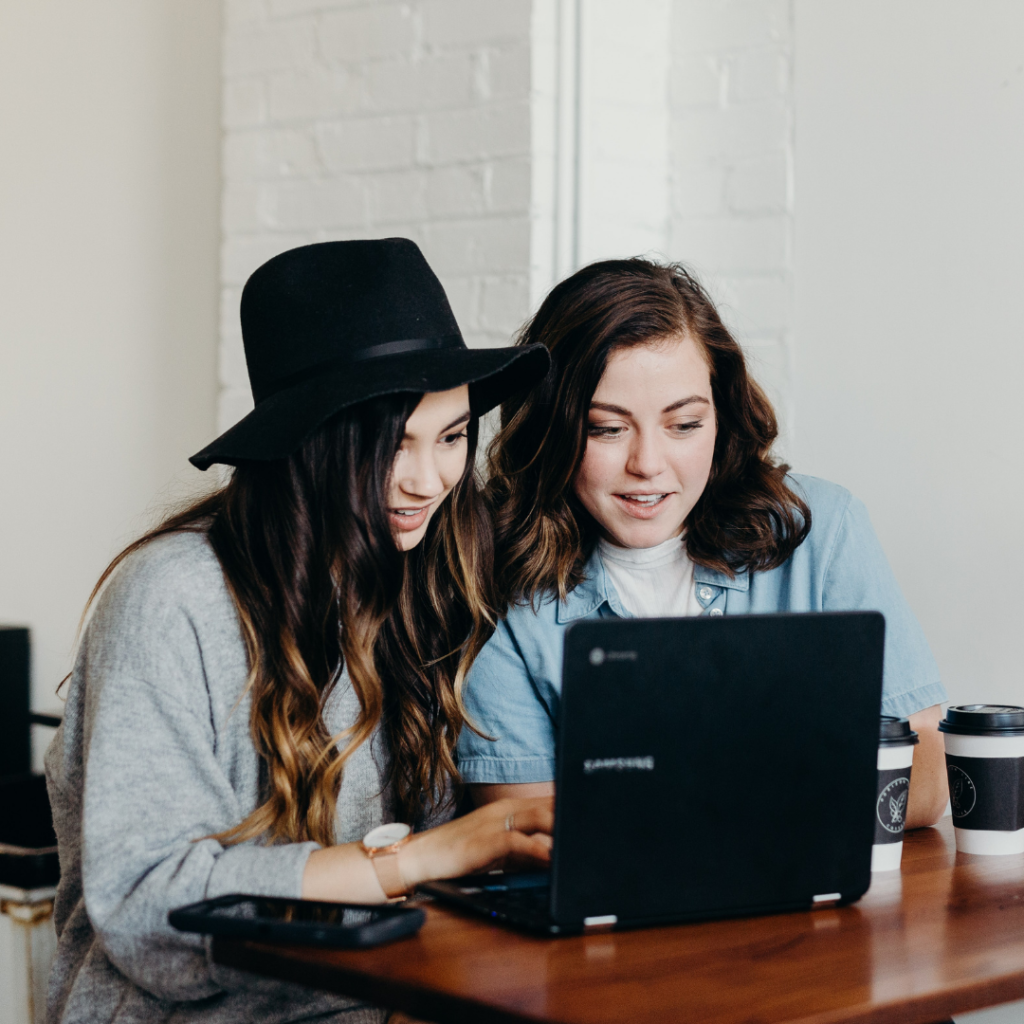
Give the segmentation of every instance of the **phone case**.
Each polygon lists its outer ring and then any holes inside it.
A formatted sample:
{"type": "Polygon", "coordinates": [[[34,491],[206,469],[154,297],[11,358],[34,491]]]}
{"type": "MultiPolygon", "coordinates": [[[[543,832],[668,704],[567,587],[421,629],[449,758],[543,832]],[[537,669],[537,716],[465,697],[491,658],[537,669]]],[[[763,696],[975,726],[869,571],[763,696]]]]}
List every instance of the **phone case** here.
{"type": "Polygon", "coordinates": [[[230,894],[224,896],[187,905],[170,911],[168,918],[170,925],[181,931],[266,942],[277,942],[335,948],[363,948],[379,945],[418,932],[425,920],[425,913],[417,907],[386,905],[362,905],[276,898],[246,894],[230,894]],[[292,906],[306,912],[322,912],[325,916],[346,910],[371,914],[370,920],[353,925],[324,921],[289,921],[263,916],[241,917],[215,916],[211,911],[240,904],[247,901],[274,904],[283,911],[292,906]]]}

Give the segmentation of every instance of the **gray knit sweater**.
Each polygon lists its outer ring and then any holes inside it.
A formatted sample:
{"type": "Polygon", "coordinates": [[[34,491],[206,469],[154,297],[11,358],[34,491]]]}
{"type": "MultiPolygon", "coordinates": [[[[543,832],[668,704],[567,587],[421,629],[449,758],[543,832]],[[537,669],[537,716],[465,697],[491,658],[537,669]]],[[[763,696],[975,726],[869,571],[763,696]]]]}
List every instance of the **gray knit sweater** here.
{"type": "MultiPolygon", "coordinates": [[[[226,969],[211,962],[208,940],[174,931],[166,921],[170,908],[235,891],[297,898],[306,861],[316,843],[224,846],[209,837],[242,821],[259,803],[260,762],[250,738],[246,656],[235,611],[218,562],[204,534],[177,534],[154,541],[125,561],[101,595],[81,643],[70,683],[64,721],[45,757],[62,870],[55,915],[59,946],[49,990],[48,1022],[62,1022],[278,1022],[325,1019],[357,1024],[383,1021],[385,1013],[342,998],[226,969]]],[[[354,841],[390,816],[381,781],[387,760],[380,733],[348,762],[338,803],[338,841],[354,841]]],[[[351,724],[359,706],[345,676],[324,714],[332,734],[351,724]]]]}

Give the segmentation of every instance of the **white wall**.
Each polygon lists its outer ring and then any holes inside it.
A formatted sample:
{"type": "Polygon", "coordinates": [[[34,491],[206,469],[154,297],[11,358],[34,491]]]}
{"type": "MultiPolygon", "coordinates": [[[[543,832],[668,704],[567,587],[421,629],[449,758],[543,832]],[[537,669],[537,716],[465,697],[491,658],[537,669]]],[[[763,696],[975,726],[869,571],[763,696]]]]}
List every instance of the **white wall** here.
{"type": "Polygon", "coordinates": [[[664,254],[669,246],[670,138],[671,0],[532,0],[531,67],[532,90],[531,159],[531,309],[535,309],[554,285],[588,262],[648,253],[664,254]]]}
{"type": "Polygon", "coordinates": [[[224,87],[224,229],[220,423],[227,428],[252,407],[237,314],[240,294],[247,276],[270,256],[297,245],[329,239],[404,236],[415,239],[442,280],[469,345],[503,345],[529,312],[530,260],[530,0],[374,0],[226,0],[224,87]]]}
{"type": "Polygon", "coordinates": [[[212,437],[215,412],[219,227],[220,5],[206,0],[97,0],[71,4],[49,0],[0,0],[0,440],[0,621],[30,625],[34,644],[34,705],[40,709],[60,708],[53,691],[65,670],[82,605],[105,562],[145,524],[147,508],[204,480],[185,460],[212,437]]]}
{"type": "Polygon", "coordinates": [[[1024,539],[1022,535],[1024,404],[1024,64],[1024,4],[1011,0],[966,4],[956,0],[796,0],[796,374],[796,465],[844,484],[865,500],[902,586],[926,630],[952,699],[1024,702],[1024,539]]]}
{"type": "Polygon", "coordinates": [[[672,186],[669,255],[695,269],[716,300],[722,316],[745,349],[755,375],[766,388],[780,417],[780,453],[790,455],[789,424],[792,399],[793,167],[792,117],[793,0],[673,0],[671,23],[672,186]]]}
{"type": "Polygon", "coordinates": [[[669,234],[670,132],[671,0],[589,0],[581,6],[580,35],[580,94],[578,263],[613,257],[627,257],[649,252],[665,254],[669,234]]]}

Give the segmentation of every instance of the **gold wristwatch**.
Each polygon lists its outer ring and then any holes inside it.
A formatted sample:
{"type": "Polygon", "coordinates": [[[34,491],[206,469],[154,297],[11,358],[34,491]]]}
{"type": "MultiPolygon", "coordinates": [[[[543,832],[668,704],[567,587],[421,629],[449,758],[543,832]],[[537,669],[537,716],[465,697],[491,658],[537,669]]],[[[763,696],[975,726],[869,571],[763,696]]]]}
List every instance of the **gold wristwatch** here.
{"type": "Polygon", "coordinates": [[[390,903],[404,900],[408,896],[409,888],[403,879],[399,868],[397,853],[411,838],[412,830],[409,825],[402,823],[389,823],[378,826],[366,834],[362,841],[362,847],[373,864],[379,883],[390,903]]]}

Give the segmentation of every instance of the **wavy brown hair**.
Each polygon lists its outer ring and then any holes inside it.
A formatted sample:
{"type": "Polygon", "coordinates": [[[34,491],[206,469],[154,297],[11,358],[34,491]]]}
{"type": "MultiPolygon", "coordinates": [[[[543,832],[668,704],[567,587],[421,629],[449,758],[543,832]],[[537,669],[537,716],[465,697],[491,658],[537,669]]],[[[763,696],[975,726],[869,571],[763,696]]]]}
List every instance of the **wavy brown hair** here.
{"type": "Polygon", "coordinates": [[[493,598],[488,589],[493,563],[492,532],[474,472],[478,420],[469,421],[467,463],[463,476],[432,519],[424,542],[406,553],[396,546],[387,518],[386,495],[405,423],[422,396],[411,394],[372,399],[339,413],[286,459],[238,464],[226,486],[171,515],[120,553],[105,570],[89,601],[124,559],[157,537],[183,531],[206,533],[222,567],[237,613],[248,657],[251,738],[267,769],[263,802],[246,819],[216,838],[231,844],[259,837],[268,842],[313,840],[325,845],[334,844],[336,803],[346,761],[381,722],[390,752],[389,786],[400,820],[415,822],[440,803],[452,800],[459,779],[453,753],[464,719],[461,691],[466,671],[491,631],[493,598]],[[353,726],[340,736],[330,736],[322,718],[324,708],[345,666],[361,709],[353,726]]]}
{"type": "Polygon", "coordinates": [[[589,406],[612,351],[681,335],[690,336],[700,345],[708,362],[718,427],[712,468],[706,487],[686,521],[686,551],[695,562],[731,575],[742,569],[765,570],[781,565],[805,538],[811,526],[811,510],[785,483],[789,466],[775,462],[769,453],[779,431],[769,399],[748,373],[742,350],[723,323],[705,290],[686,268],[637,258],[592,263],[556,286],[519,334],[516,344],[544,343],[552,357],[552,368],[542,386],[507,400],[501,408],[501,429],[490,446],[488,495],[495,517],[497,574],[505,603],[533,602],[553,593],[563,598],[584,580],[584,567],[598,537],[597,525],[575,497],[572,484],[586,449],[589,406]]]}

